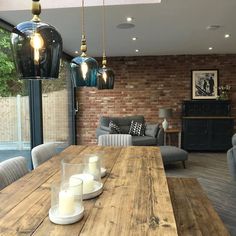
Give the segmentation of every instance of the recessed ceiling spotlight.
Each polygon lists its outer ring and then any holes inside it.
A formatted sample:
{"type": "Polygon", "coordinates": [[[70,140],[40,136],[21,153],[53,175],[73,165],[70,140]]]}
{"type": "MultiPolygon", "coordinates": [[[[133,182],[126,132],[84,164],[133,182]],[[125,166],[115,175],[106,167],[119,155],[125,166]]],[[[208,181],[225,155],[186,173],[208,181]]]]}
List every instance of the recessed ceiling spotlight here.
{"type": "Polygon", "coordinates": [[[76,54],[78,54],[80,52],[76,50],[75,53],[76,54]]]}
{"type": "Polygon", "coordinates": [[[213,50],[213,47],[209,47],[208,50],[213,50]]]}
{"type": "Polygon", "coordinates": [[[224,34],[226,35],[223,37],[228,38],[230,37],[230,34],[224,34]]]}
{"type": "Polygon", "coordinates": [[[128,17],[126,18],[127,22],[130,22],[134,19],[132,17],[128,17]]]}
{"type": "Polygon", "coordinates": [[[136,49],[135,52],[138,53],[139,51],[139,49],[136,49]]]}
{"type": "Polygon", "coordinates": [[[133,37],[132,40],[135,41],[138,39],[135,37],[133,37]]]}

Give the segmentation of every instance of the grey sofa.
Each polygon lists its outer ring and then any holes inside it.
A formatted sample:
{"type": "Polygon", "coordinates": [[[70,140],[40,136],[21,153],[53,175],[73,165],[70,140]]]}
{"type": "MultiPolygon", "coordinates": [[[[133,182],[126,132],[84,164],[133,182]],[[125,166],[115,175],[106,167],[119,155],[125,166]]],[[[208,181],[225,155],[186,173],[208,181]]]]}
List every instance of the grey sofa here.
{"type": "MultiPolygon", "coordinates": [[[[120,129],[122,134],[128,134],[131,123],[132,120],[141,123],[145,123],[144,116],[140,115],[135,115],[137,116],[116,117],[114,117],[102,116],[99,121],[99,125],[97,129],[96,130],[96,137],[98,138],[100,135],[105,134],[112,134],[111,130],[109,126],[110,121],[112,121],[119,126],[120,129]]],[[[164,144],[164,132],[163,128],[161,128],[159,124],[146,124],[145,135],[143,136],[132,136],[132,142],[134,146],[159,146],[164,144]]]]}

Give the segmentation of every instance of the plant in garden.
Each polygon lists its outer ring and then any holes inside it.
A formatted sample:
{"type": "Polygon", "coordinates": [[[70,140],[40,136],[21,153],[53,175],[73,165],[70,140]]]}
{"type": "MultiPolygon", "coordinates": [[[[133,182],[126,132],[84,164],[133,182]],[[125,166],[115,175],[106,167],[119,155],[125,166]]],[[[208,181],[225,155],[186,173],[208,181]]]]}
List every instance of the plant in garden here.
{"type": "Polygon", "coordinates": [[[4,97],[7,96],[13,96],[18,94],[22,94],[22,91],[24,87],[23,85],[23,81],[18,80],[16,75],[15,66],[12,57],[12,53],[10,45],[10,33],[0,28],[0,96],[4,97]]]}

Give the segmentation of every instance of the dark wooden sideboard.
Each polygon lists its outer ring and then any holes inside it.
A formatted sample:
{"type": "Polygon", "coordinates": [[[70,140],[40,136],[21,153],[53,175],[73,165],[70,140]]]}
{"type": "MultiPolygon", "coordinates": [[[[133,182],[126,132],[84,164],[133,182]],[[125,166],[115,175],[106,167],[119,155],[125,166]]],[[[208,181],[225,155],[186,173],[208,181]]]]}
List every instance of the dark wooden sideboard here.
{"type": "Polygon", "coordinates": [[[202,101],[198,100],[194,101],[184,101],[182,107],[182,118],[183,148],[187,150],[206,151],[224,151],[228,149],[232,146],[231,142],[231,138],[233,134],[234,124],[234,119],[231,115],[231,106],[230,101],[206,100],[202,101]]]}

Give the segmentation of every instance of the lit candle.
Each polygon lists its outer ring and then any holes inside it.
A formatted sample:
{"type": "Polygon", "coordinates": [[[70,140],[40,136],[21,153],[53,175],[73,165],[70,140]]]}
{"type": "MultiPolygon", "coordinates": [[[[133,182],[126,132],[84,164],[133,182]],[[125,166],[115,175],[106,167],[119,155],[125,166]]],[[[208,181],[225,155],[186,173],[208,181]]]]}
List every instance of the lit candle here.
{"type": "Polygon", "coordinates": [[[60,215],[64,216],[67,215],[72,215],[74,213],[75,209],[75,204],[73,192],[69,191],[66,191],[64,190],[59,192],[59,211],[60,215]]]}
{"type": "Polygon", "coordinates": [[[99,163],[97,163],[99,159],[99,157],[95,156],[93,156],[89,158],[88,169],[89,167],[89,173],[93,174],[93,175],[97,176],[99,175],[99,171],[100,171],[97,165],[99,163]]]}
{"type": "Polygon", "coordinates": [[[82,179],[77,176],[79,175],[74,175],[70,177],[69,182],[70,190],[76,195],[82,195],[82,191],[81,193],[82,189],[81,187],[82,181],[82,179]]]}
{"type": "Polygon", "coordinates": [[[78,183],[78,178],[82,180],[83,182],[83,194],[91,193],[94,189],[94,177],[90,174],[78,174],[74,175],[70,177],[70,181],[69,182],[70,186],[72,186],[78,183]]]}

